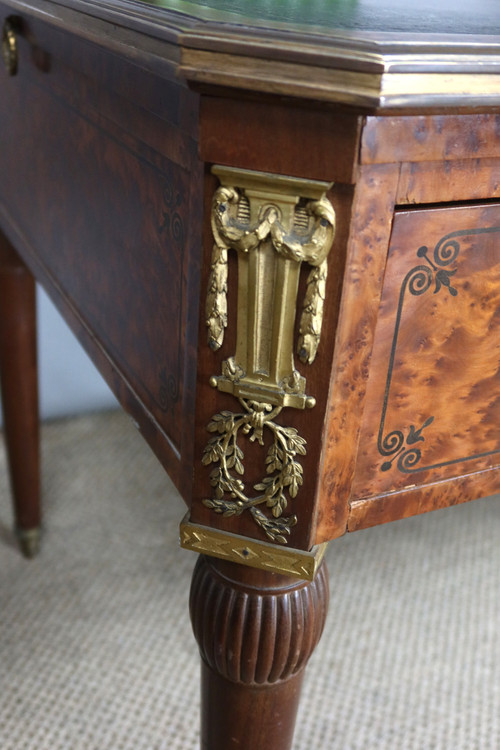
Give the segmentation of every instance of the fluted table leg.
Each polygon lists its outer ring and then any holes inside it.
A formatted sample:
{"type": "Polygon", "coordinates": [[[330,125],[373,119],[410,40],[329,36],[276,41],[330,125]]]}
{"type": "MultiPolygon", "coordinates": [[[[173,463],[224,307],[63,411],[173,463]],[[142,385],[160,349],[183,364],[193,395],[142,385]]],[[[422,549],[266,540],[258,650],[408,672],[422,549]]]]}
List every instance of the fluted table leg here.
{"type": "Polygon", "coordinates": [[[304,669],[322,633],[328,606],[328,580],[326,566],[322,564],[313,582],[304,581],[206,557],[200,556],[193,575],[190,604],[192,624],[202,659],[202,750],[290,750],[304,669]]]}
{"type": "Polygon", "coordinates": [[[35,283],[32,275],[4,236],[0,232],[0,376],[5,435],[7,445],[11,482],[14,500],[14,511],[16,530],[22,552],[26,557],[33,557],[38,551],[41,519],[40,500],[38,396],[37,372],[35,283]]]}

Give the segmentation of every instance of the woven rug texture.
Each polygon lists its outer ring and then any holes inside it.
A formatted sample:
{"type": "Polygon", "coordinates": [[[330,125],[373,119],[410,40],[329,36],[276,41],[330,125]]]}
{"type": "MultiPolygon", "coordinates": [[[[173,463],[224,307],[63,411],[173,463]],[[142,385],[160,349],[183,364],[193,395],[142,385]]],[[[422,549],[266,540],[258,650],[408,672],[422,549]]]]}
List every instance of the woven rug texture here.
{"type": "MultiPolygon", "coordinates": [[[[178,549],[178,525],[186,508],[153,455],[123,413],[112,412],[47,423],[42,432],[44,517],[45,530],[41,555],[31,562],[21,558],[14,543],[4,448],[0,453],[0,750],[197,750],[199,746],[198,654],[188,620],[187,599],[195,554],[178,549]]],[[[500,743],[500,501],[494,497],[346,536],[330,545],[327,555],[331,586],[330,612],[323,637],[308,666],[293,750],[498,750],[500,743]]]]}

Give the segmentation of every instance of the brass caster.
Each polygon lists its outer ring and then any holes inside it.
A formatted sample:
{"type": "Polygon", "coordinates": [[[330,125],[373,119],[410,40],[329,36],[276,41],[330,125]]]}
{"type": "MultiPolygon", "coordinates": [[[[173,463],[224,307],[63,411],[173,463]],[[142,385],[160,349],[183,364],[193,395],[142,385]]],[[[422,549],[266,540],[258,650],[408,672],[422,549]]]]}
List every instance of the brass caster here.
{"type": "Polygon", "coordinates": [[[40,549],[41,528],[37,527],[32,529],[25,530],[19,529],[16,530],[16,534],[18,539],[20,549],[24,557],[31,559],[37,555],[40,549]]]}

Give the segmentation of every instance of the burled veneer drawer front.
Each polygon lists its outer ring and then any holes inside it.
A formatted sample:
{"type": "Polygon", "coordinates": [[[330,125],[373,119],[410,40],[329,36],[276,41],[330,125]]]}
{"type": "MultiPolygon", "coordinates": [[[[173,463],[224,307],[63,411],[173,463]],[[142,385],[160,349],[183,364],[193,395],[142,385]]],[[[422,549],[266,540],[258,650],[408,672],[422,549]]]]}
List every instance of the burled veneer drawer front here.
{"type": "Polygon", "coordinates": [[[168,80],[102,48],[28,17],[20,20],[18,73],[10,78],[4,68],[0,73],[0,224],[35,271],[91,353],[106,352],[98,364],[124,405],[132,411],[176,480],[185,450],[190,450],[192,425],[190,388],[194,388],[194,347],[189,348],[189,339],[196,335],[198,284],[197,256],[200,241],[202,169],[197,156],[196,127],[196,98],[174,80],[168,80]]]}
{"type": "Polygon", "coordinates": [[[489,204],[403,211],[395,214],[376,328],[352,495],[356,526],[369,518],[371,523],[411,514],[488,494],[500,486],[500,341],[500,204],[489,204]]]}

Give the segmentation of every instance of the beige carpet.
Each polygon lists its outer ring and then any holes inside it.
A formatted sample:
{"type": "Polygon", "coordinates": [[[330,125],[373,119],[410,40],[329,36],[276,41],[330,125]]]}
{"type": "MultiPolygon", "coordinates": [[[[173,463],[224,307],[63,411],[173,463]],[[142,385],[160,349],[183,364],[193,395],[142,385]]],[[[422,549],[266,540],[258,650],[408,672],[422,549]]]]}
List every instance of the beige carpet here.
{"type": "MultiPolygon", "coordinates": [[[[112,413],[47,424],[43,431],[44,485],[46,531],[41,556],[31,563],[20,558],[13,541],[4,455],[0,455],[0,750],[195,750],[198,746],[198,659],[187,616],[187,596],[194,555],[177,548],[177,528],[185,507],[149,451],[124,415],[112,413]]],[[[348,536],[331,545],[328,554],[333,598],[325,634],[310,663],[293,750],[325,748],[332,750],[495,750],[500,748],[500,502],[494,498],[348,536]]]]}

